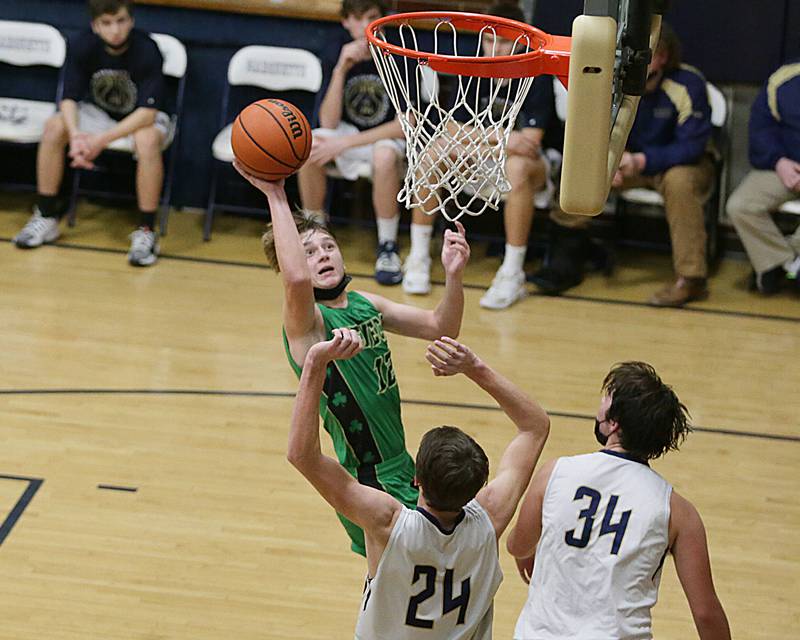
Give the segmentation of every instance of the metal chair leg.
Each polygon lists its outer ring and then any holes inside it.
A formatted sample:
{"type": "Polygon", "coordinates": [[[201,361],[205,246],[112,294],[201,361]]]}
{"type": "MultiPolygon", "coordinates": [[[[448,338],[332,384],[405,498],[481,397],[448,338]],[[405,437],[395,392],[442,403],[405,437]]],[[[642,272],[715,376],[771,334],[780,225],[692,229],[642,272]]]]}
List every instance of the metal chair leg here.
{"type": "Polygon", "coordinates": [[[68,227],[75,227],[76,217],[76,212],[77,202],[80,180],[81,173],[79,169],[75,169],[73,175],[72,186],[68,208],[68,227]]]}
{"type": "Polygon", "coordinates": [[[208,204],[204,218],[204,222],[203,241],[210,241],[211,237],[213,221],[215,212],[215,200],[217,187],[219,166],[218,162],[215,159],[213,162],[208,204]]]}

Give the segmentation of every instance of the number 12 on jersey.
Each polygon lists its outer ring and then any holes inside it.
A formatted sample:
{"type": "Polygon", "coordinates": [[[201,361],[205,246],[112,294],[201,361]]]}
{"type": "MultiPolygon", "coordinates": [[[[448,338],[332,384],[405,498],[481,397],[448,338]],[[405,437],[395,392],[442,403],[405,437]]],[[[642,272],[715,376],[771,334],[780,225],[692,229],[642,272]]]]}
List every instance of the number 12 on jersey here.
{"type": "MultiPolygon", "coordinates": [[[[565,544],[582,549],[588,545],[594,521],[594,517],[601,501],[601,493],[587,486],[580,486],[575,493],[574,501],[588,497],[590,501],[588,506],[580,511],[578,518],[585,520],[580,537],[575,536],[576,529],[572,529],[565,532],[565,544]]],[[[601,525],[599,537],[613,532],[614,536],[610,553],[614,555],[618,554],[632,510],[623,511],[618,522],[612,524],[612,517],[618,501],[619,496],[611,495],[601,525]]]]}

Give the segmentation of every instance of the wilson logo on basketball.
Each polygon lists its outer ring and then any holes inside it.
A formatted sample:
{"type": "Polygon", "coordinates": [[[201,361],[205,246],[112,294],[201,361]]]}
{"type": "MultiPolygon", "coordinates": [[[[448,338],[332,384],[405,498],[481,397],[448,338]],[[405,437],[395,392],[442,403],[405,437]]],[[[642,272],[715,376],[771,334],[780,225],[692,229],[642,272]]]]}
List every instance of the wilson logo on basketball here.
{"type": "Polygon", "coordinates": [[[280,114],[287,122],[293,138],[296,139],[303,135],[303,129],[295,114],[290,107],[286,104],[276,100],[270,100],[282,109],[280,114]]]}

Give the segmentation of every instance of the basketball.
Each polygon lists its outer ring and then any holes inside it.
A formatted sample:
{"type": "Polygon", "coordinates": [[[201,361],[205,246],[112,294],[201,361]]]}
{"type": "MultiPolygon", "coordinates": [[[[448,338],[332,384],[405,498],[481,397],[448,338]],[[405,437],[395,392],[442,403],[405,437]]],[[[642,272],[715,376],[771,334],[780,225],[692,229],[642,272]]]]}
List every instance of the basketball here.
{"type": "Polygon", "coordinates": [[[271,98],[257,101],[249,105],[239,113],[233,124],[231,141],[234,154],[249,173],[266,180],[275,181],[295,173],[307,159],[311,150],[311,130],[307,119],[297,107],[286,101],[271,98]]]}

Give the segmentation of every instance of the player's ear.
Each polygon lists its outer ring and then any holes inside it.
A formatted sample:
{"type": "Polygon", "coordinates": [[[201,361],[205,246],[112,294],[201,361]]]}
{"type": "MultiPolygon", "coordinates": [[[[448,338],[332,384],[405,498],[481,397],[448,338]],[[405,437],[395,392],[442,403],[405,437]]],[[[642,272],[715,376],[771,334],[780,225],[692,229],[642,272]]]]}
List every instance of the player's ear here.
{"type": "Polygon", "coordinates": [[[614,433],[618,432],[620,429],[619,423],[613,420],[606,420],[606,424],[608,425],[608,434],[609,436],[614,433]]]}

